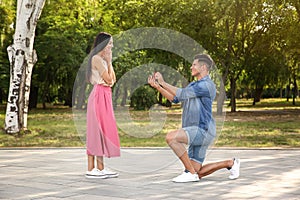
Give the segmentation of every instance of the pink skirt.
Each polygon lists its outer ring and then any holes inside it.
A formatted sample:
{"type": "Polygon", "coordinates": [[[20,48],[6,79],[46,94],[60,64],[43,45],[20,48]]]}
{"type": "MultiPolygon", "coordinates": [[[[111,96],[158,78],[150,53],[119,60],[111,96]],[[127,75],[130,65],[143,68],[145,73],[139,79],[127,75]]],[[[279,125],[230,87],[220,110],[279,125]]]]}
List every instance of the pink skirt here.
{"type": "Polygon", "coordinates": [[[120,145],[118,133],[112,103],[112,95],[111,88],[98,84],[94,85],[93,89],[89,97],[87,107],[87,133],[86,142],[87,154],[97,156],[116,157],[120,156],[120,145]]]}

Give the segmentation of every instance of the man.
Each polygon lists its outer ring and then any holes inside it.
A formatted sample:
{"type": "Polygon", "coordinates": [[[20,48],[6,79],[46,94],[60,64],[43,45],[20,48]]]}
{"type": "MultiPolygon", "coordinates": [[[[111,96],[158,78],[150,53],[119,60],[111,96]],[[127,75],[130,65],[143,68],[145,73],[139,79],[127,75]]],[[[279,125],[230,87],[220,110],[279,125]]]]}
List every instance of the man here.
{"type": "Polygon", "coordinates": [[[191,75],[197,79],[197,81],[190,83],[186,88],[177,88],[165,82],[161,74],[158,72],[148,78],[148,83],[170,101],[176,103],[183,102],[182,127],[183,128],[169,132],[166,137],[166,141],[170,147],[179,158],[185,167],[185,171],[180,175],[173,179],[174,182],[188,182],[199,181],[199,179],[223,168],[227,168],[230,172],[229,179],[235,179],[239,177],[240,159],[227,160],[203,165],[207,149],[214,139],[216,135],[215,121],[212,115],[212,107],[213,101],[216,95],[216,88],[214,82],[210,79],[209,72],[214,65],[214,63],[210,56],[205,54],[200,54],[195,56],[191,68],[191,75]],[[185,147],[187,143],[189,146],[187,151],[185,147]]]}

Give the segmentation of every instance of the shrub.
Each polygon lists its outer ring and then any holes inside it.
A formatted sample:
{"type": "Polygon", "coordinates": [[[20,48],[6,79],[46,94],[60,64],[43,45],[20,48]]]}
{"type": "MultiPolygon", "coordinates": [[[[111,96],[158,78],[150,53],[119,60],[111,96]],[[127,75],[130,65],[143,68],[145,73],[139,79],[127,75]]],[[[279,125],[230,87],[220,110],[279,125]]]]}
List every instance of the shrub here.
{"type": "Polygon", "coordinates": [[[153,105],[157,103],[158,103],[156,91],[151,87],[147,85],[145,85],[140,87],[134,91],[131,97],[130,107],[133,107],[135,111],[136,110],[149,110],[151,107],[153,105]]]}

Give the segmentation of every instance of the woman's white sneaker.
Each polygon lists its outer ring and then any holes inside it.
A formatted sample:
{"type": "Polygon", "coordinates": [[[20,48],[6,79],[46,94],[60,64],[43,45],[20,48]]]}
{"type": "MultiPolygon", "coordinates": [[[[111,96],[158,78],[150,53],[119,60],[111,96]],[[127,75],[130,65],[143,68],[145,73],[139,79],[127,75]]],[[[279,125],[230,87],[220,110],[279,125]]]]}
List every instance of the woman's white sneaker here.
{"type": "Polygon", "coordinates": [[[96,168],[92,169],[94,170],[88,171],[86,173],[86,178],[97,178],[104,179],[109,177],[104,173],[98,169],[96,168]]]}
{"type": "Polygon", "coordinates": [[[108,169],[104,169],[100,171],[105,174],[108,178],[115,178],[119,176],[120,175],[116,172],[112,171],[108,169]]]}
{"type": "Polygon", "coordinates": [[[199,178],[197,173],[195,174],[189,173],[191,172],[183,172],[182,174],[176,177],[171,181],[178,183],[194,182],[199,181],[199,178]]]}

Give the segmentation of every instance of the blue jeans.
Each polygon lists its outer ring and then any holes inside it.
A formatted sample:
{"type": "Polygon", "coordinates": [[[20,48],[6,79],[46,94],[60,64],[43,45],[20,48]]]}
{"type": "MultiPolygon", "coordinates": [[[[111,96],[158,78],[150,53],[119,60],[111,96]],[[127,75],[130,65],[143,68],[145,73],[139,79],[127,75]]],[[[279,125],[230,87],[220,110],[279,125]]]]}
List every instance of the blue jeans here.
{"type": "Polygon", "coordinates": [[[208,148],[213,142],[215,138],[216,134],[215,127],[211,125],[208,131],[206,131],[197,126],[191,126],[189,127],[184,127],[183,129],[187,135],[188,139],[188,146],[189,144],[188,151],[188,155],[190,159],[201,164],[203,163],[206,155],[206,152],[208,148]]]}

